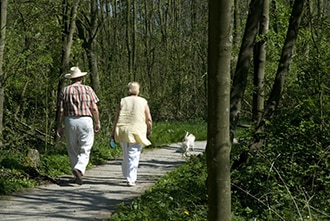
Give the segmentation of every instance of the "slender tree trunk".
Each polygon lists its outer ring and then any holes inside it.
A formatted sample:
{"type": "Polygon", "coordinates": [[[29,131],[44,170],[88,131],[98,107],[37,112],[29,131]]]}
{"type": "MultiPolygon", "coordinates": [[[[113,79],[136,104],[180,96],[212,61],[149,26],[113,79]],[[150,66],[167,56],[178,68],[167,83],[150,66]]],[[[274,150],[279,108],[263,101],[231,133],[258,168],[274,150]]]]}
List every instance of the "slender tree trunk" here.
{"type": "Polygon", "coordinates": [[[95,92],[98,92],[100,89],[100,83],[99,79],[97,62],[96,47],[96,39],[98,32],[99,25],[98,20],[99,12],[97,2],[93,1],[89,1],[86,6],[87,7],[86,12],[90,14],[90,16],[81,16],[81,19],[77,19],[77,26],[79,38],[83,40],[83,46],[85,50],[87,57],[91,80],[91,85],[95,92]]]}
{"type": "Polygon", "coordinates": [[[266,36],[264,36],[268,33],[269,25],[269,0],[264,0],[262,16],[260,22],[259,33],[262,39],[262,40],[255,44],[254,63],[254,89],[253,93],[252,120],[257,123],[263,112],[264,106],[264,79],[265,75],[266,55],[266,36]]]}
{"type": "Polygon", "coordinates": [[[288,73],[292,58],[294,50],[295,42],[297,38],[304,4],[306,0],[295,0],[290,18],[289,25],[286,37],[281,56],[274,83],[271,92],[270,97],[268,98],[264,113],[262,118],[259,122],[258,129],[264,128],[266,120],[271,120],[277,108],[283,93],[284,85],[285,80],[288,73]]]}
{"type": "MultiPolygon", "coordinates": [[[[63,14],[63,40],[62,61],[62,65],[60,69],[59,78],[60,79],[58,84],[57,93],[57,100],[60,93],[64,85],[64,81],[63,76],[68,71],[69,67],[69,59],[71,52],[71,48],[73,40],[73,35],[76,27],[76,23],[77,11],[79,4],[80,0],[74,0],[74,3],[69,13],[70,8],[68,4],[67,0],[63,0],[62,4],[63,14]]],[[[56,117],[56,127],[58,124],[59,114],[59,110],[57,110],[56,117]]],[[[55,140],[56,138],[56,133],[55,135],[55,140]]]]}
{"type": "Polygon", "coordinates": [[[4,52],[5,45],[6,39],[6,35],[7,17],[7,13],[8,1],[6,0],[1,0],[1,4],[0,27],[1,28],[0,33],[0,147],[4,146],[3,145],[2,141],[3,133],[3,123],[4,105],[4,101],[5,97],[4,92],[4,86],[5,74],[3,70],[4,52]]]}
{"type": "Polygon", "coordinates": [[[132,69],[133,79],[135,82],[136,78],[136,68],[137,70],[136,63],[136,54],[137,50],[136,45],[136,38],[137,26],[136,7],[136,1],[133,0],[132,17],[132,51],[132,69]]]}
{"type": "Polygon", "coordinates": [[[261,15],[263,3],[263,0],[252,0],[250,4],[249,14],[247,20],[247,22],[238,59],[234,76],[233,80],[233,84],[231,92],[231,104],[230,108],[231,126],[231,135],[233,139],[235,129],[237,124],[239,120],[240,107],[241,101],[243,97],[247,82],[248,71],[250,66],[250,62],[253,52],[254,45],[256,36],[258,32],[259,22],[261,15]]]}
{"type": "Polygon", "coordinates": [[[126,42],[127,46],[128,60],[128,74],[129,72],[128,81],[132,80],[130,78],[130,77],[132,73],[133,69],[133,64],[132,53],[133,55],[132,48],[131,30],[131,0],[127,0],[127,9],[126,26],[126,42]]]}
{"type": "Polygon", "coordinates": [[[240,0],[234,0],[234,26],[233,31],[234,29],[233,36],[233,48],[238,48],[240,40],[241,40],[241,16],[240,18],[241,13],[240,0]]]}
{"type": "MultiPolygon", "coordinates": [[[[144,8],[146,16],[145,23],[145,32],[144,34],[146,37],[144,41],[145,48],[146,68],[146,73],[148,81],[149,88],[153,88],[153,83],[154,85],[152,71],[154,64],[155,60],[154,49],[151,48],[152,30],[152,22],[153,14],[155,9],[154,6],[153,1],[150,3],[146,0],[144,2],[144,8]]],[[[154,94],[156,92],[150,91],[154,94]]],[[[153,94],[151,94],[151,97],[153,97],[153,94]]]]}
{"type": "Polygon", "coordinates": [[[98,1],[92,1],[90,2],[91,6],[91,11],[90,9],[91,16],[91,20],[89,30],[89,40],[90,50],[88,50],[89,65],[90,71],[91,69],[92,86],[95,91],[95,92],[99,92],[101,87],[98,72],[97,60],[96,49],[96,38],[98,33],[99,23],[98,19],[99,13],[99,6],[97,2],[98,1]]]}
{"type": "Polygon", "coordinates": [[[231,27],[233,9],[232,0],[209,0],[209,31],[208,62],[208,86],[209,90],[208,97],[208,134],[206,151],[207,157],[207,163],[208,179],[207,183],[208,191],[208,220],[213,221],[231,221],[231,190],[230,167],[230,157],[231,145],[229,133],[230,133],[230,116],[228,110],[230,106],[230,71],[231,51],[232,47],[231,40],[232,36],[231,27]]]}
{"type": "MultiPolygon", "coordinates": [[[[27,91],[28,86],[30,83],[30,81],[26,81],[24,84],[23,90],[21,92],[20,96],[20,100],[23,101],[23,100],[25,96],[25,92],[27,91]]],[[[24,103],[25,102],[22,102],[19,104],[18,105],[15,111],[15,116],[14,114],[15,119],[18,119],[18,115],[24,103]]],[[[18,120],[23,121],[24,119],[20,119],[18,120]]],[[[23,114],[22,117],[23,118],[23,114]]]]}
{"type": "MultiPolygon", "coordinates": [[[[266,137],[265,136],[266,122],[271,120],[278,106],[281,97],[283,92],[284,86],[285,78],[288,72],[291,61],[292,56],[296,38],[297,38],[303,7],[305,0],[295,0],[290,18],[289,25],[279,64],[277,72],[274,83],[272,88],[271,93],[268,99],[263,113],[256,125],[254,136],[249,149],[253,151],[258,149],[262,147],[264,143],[266,137]]],[[[249,151],[245,151],[238,158],[238,160],[233,163],[232,168],[235,169],[245,164],[249,161],[249,151]]]]}

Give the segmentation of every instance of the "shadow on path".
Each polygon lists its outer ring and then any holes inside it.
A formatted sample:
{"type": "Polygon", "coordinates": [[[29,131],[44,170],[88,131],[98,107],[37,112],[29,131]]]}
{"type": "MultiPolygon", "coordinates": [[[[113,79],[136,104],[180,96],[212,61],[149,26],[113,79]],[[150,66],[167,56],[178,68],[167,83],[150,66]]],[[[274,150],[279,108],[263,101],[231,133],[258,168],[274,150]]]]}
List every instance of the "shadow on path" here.
{"type": "MultiPolygon", "coordinates": [[[[109,217],[115,210],[117,205],[121,203],[126,203],[141,195],[155,183],[157,179],[178,166],[184,162],[182,155],[178,150],[179,146],[174,144],[168,147],[156,149],[157,150],[143,152],[141,156],[138,176],[137,185],[133,187],[128,187],[122,178],[121,167],[121,159],[108,162],[104,165],[88,170],[84,179],[84,184],[80,186],[73,182],[73,176],[61,176],[59,185],[53,184],[39,187],[22,193],[18,193],[5,199],[1,199],[0,216],[0,221],[19,220],[29,221],[32,220],[45,220],[49,221],[70,220],[77,220],[81,221],[88,220],[102,220],[109,217]]],[[[194,155],[204,151],[206,142],[196,142],[194,155]]]]}

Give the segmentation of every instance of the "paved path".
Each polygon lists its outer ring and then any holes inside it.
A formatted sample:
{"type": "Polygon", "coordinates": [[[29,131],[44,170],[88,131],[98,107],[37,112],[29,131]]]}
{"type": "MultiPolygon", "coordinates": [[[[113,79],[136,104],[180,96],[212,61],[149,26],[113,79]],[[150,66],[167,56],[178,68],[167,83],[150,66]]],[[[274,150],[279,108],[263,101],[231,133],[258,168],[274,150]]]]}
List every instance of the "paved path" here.
{"type": "MultiPolygon", "coordinates": [[[[101,220],[110,217],[119,203],[128,202],[142,194],[155,183],[158,178],[165,174],[184,162],[182,155],[179,151],[179,144],[174,144],[166,147],[151,151],[146,151],[142,153],[139,166],[137,185],[133,187],[126,186],[122,177],[121,170],[121,159],[110,161],[107,164],[88,170],[84,178],[84,184],[80,186],[72,182],[73,176],[65,176],[61,177],[61,185],[53,184],[39,187],[26,192],[14,195],[5,199],[1,199],[0,214],[0,220],[3,221],[21,220],[26,221],[54,221],[75,220],[84,221],[101,220]]],[[[197,154],[205,150],[206,142],[195,142],[195,151],[191,154],[197,154]]]]}

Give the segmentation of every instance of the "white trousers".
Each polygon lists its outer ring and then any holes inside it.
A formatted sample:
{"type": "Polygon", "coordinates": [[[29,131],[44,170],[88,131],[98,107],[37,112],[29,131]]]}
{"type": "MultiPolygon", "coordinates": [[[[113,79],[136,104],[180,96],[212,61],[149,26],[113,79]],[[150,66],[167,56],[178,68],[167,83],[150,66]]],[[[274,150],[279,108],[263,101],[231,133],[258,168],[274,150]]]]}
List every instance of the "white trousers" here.
{"type": "Polygon", "coordinates": [[[135,182],[137,179],[137,172],[139,164],[140,157],[142,149],[142,145],[137,143],[132,143],[120,142],[123,152],[122,171],[124,177],[125,177],[128,182],[135,182]]]}
{"type": "Polygon", "coordinates": [[[64,123],[65,125],[65,134],[67,145],[67,149],[69,157],[72,170],[76,169],[80,170],[83,175],[85,174],[86,168],[89,162],[90,154],[94,141],[94,134],[93,121],[91,117],[65,117],[64,123]]]}

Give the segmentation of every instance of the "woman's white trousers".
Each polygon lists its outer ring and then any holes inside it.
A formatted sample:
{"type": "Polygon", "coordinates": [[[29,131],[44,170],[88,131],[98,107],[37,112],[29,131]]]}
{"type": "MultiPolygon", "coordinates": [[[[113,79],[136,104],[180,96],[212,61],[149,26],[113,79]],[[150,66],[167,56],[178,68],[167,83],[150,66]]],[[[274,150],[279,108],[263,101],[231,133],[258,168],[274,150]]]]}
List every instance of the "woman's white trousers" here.
{"type": "Polygon", "coordinates": [[[137,178],[137,174],[139,163],[141,153],[142,149],[142,145],[137,143],[132,143],[120,142],[123,152],[122,171],[123,175],[129,183],[135,183],[135,182],[137,178]]]}

